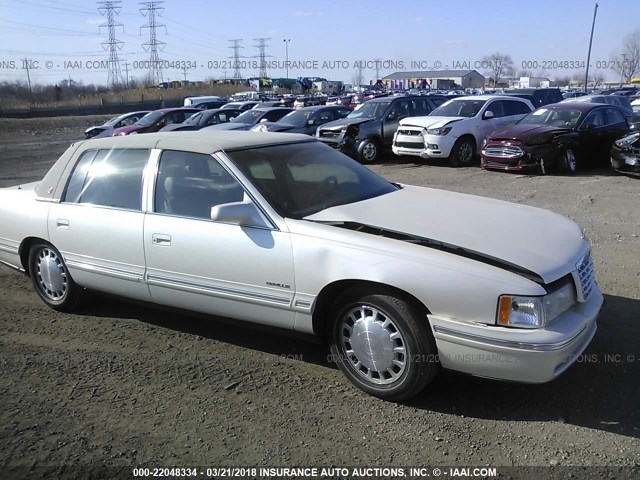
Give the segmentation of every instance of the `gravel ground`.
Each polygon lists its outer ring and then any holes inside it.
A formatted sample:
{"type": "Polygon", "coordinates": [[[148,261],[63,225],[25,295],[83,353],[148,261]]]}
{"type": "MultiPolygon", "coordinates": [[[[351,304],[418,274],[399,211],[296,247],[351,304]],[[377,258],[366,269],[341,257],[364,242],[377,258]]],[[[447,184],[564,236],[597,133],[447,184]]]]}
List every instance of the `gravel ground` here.
{"type": "MultiPolygon", "coordinates": [[[[608,171],[588,171],[571,178],[559,176],[539,177],[484,172],[477,168],[452,169],[435,163],[418,165],[389,156],[370,168],[390,180],[482,195],[545,208],[569,216],[585,227],[592,241],[599,283],[606,297],[596,336],[584,357],[557,380],[538,386],[501,383],[446,372],[419,397],[405,404],[388,403],[358,392],[327,359],[327,348],[286,333],[127,303],[117,299],[100,297],[78,315],[60,314],[46,308],[33,291],[29,279],[0,266],[0,466],[64,465],[163,466],[214,465],[368,465],[627,466],[640,466],[640,215],[640,182],[608,171]]],[[[0,187],[38,180],[62,152],[96,118],[67,118],[0,121],[0,187]]],[[[422,208],[439,208],[435,206],[415,206],[417,216],[422,208]]]]}

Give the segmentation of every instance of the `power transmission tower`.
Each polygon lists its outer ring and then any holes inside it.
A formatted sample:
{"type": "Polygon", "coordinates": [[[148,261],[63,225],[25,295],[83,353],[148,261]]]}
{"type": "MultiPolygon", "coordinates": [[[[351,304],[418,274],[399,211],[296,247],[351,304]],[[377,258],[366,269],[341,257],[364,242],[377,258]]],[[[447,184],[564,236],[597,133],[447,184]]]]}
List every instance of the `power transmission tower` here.
{"type": "Polygon", "coordinates": [[[267,76],[266,64],[265,57],[271,57],[271,55],[266,55],[266,47],[269,46],[265,43],[272,38],[258,38],[253,40],[258,41],[258,45],[254,45],[259,51],[259,55],[252,57],[255,58],[259,58],[259,63],[260,67],[259,74],[259,78],[266,78],[267,76]]]}
{"type": "Polygon", "coordinates": [[[239,53],[241,48],[245,48],[239,45],[242,39],[233,39],[228,41],[233,43],[229,48],[233,50],[233,56],[228,58],[233,58],[234,62],[233,61],[234,69],[234,74],[233,78],[235,82],[239,82],[242,78],[240,70],[240,59],[245,57],[241,57],[239,53]]]}
{"type": "Polygon", "coordinates": [[[129,89],[129,67],[130,63],[128,62],[124,62],[123,64],[125,68],[126,76],[126,89],[129,89]]]}
{"type": "Polygon", "coordinates": [[[148,23],[139,29],[149,29],[149,41],[141,45],[145,51],[150,53],[149,64],[149,81],[156,86],[163,82],[162,66],[158,54],[158,50],[162,51],[167,43],[157,40],[157,34],[156,30],[164,27],[166,35],[166,25],[157,23],[156,16],[160,16],[165,8],[159,6],[165,1],[157,1],[153,1],[143,2],[139,3],[145,7],[139,10],[143,16],[148,18],[148,23]]]}
{"type": "Polygon", "coordinates": [[[106,17],[107,22],[99,26],[99,32],[104,28],[108,28],[108,40],[102,43],[102,48],[109,51],[108,70],[108,85],[123,84],[123,80],[120,67],[120,61],[118,57],[118,50],[122,49],[124,42],[120,41],[116,39],[115,31],[117,27],[123,27],[123,24],[115,22],[115,16],[120,14],[121,8],[119,5],[122,1],[113,1],[110,0],[97,2],[102,6],[97,9],[102,15],[106,17]]]}

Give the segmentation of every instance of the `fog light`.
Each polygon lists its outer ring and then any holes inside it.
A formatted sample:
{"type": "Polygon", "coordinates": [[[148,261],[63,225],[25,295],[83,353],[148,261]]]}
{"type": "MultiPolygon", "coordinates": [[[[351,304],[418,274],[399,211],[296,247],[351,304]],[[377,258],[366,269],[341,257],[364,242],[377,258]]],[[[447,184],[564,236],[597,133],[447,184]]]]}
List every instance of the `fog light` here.
{"type": "Polygon", "coordinates": [[[439,148],[437,144],[428,144],[428,149],[435,150],[439,150],[439,148]]]}

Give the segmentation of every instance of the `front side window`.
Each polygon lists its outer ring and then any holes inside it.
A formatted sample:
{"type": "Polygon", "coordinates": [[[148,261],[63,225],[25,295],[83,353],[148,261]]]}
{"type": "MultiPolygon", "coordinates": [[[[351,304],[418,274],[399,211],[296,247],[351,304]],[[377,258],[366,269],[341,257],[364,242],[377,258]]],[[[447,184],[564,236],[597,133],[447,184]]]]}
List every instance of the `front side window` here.
{"type": "Polygon", "coordinates": [[[156,182],[154,200],[154,212],[192,218],[209,219],[212,207],[222,204],[242,201],[244,197],[244,190],[235,178],[230,175],[212,156],[198,153],[166,150],[162,153],[156,182]]]}
{"type": "Polygon", "coordinates": [[[505,105],[505,112],[506,116],[520,115],[527,114],[531,112],[530,108],[523,102],[516,101],[512,100],[508,100],[503,102],[505,105]]]}
{"type": "Polygon", "coordinates": [[[143,172],[151,151],[144,149],[112,149],[110,150],[92,150],[84,152],[74,168],[65,192],[63,202],[70,203],[89,204],[134,210],[141,210],[142,186],[143,172]]]}

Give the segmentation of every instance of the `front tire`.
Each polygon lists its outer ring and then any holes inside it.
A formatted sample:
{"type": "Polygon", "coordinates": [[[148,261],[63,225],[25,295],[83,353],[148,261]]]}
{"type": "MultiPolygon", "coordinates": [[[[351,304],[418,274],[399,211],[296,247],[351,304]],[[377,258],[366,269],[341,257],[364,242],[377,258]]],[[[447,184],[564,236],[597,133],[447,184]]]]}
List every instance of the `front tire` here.
{"type": "Polygon", "coordinates": [[[45,242],[38,242],[31,247],[29,257],[29,271],[35,290],[43,301],[54,310],[65,312],[73,311],[80,303],[81,289],[72,279],[61,255],[56,248],[45,242]]]}
{"type": "Polygon", "coordinates": [[[358,147],[358,158],[361,164],[368,164],[373,162],[378,159],[379,151],[379,145],[375,140],[365,139],[358,147]]]}
{"type": "Polygon", "coordinates": [[[450,162],[453,167],[469,166],[473,163],[475,154],[475,142],[466,137],[462,137],[455,142],[450,155],[450,162]]]}
{"type": "Polygon", "coordinates": [[[572,175],[576,173],[577,169],[577,165],[575,155],[571,148],[567,148],[561,152],[559,159],[559,170],[565,174],[572,175]]]}
{"type": "Polygon", "coordinates": [[[388,295],[372,294],[372,295],[345,297],[337,304],[332,313],[333,323],[330,333],[330,348],[333,358],[344,375],[358,388],[371,395],[390,401],[399,401],[412,397],[424,389],[435,377],[439,370],[437,355],[437,348],[426,317],[421,317],[410,304],[403,299],[388,295]]]}

